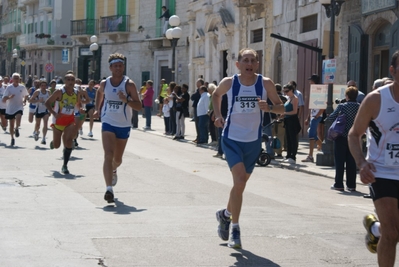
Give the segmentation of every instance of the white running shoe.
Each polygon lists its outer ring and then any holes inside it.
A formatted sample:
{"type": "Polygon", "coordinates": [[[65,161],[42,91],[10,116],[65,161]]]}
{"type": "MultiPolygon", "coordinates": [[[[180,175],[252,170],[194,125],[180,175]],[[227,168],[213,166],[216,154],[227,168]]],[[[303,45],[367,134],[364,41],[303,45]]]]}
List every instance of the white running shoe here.
{"type": "Polygon", "coordinates": [[[37,141],[39,140],[39,134],[40,133],[36,132],[34,134],[34,140],[37,141]]]}
{"type": "Polygon", "coordinates": [[[81,135],[83,135],[83,130],[81,128],[79,131],[80,136],[81,135]]]}
{"type": "Polygon", "coordinates": [[[112,182],[112,186],[115,186],[116,185],[118,180],[117,171],[115,170],[113,171],[112,182]]]}
{"type": "Polygon", "coordinates": [[[93,136],[92,132],[89,132],[88,135],[89,137],[93,137],[93,136]]]}

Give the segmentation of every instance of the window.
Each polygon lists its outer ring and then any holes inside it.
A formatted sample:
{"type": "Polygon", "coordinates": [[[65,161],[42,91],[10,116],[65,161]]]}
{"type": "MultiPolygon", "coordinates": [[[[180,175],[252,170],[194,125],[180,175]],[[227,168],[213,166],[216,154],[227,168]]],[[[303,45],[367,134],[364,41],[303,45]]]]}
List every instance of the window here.
{"type": "Polygon", "coordinates": [[[257,29],[252,31],[251,33],[252,41],[251,43],[255,43],[262,42],[263,40],[263,29],[261,28],[262,29],[257,29]]]}
{"type": "Polygon", "coordinates": [[[317,30],[317,26],[318,16],[317,14],[302,18],[302,29],[301,33],[309,32],[312,31],[317,30]]]}

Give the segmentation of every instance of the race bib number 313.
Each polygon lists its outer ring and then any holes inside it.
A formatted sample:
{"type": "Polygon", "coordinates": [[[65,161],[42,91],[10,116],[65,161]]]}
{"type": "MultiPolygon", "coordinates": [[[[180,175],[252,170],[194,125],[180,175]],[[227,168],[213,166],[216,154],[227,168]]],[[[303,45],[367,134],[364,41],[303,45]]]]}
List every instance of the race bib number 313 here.
{"type": "Polygon", "coordinates": [[[385,165],[388,166],[399,166],[399,144],[394,144],[388,143],[386,144],[385,157],[385,165]]]}
{"type": "Polygon", "coordinates": [[[235,111],[239,113],[251,113],[258,112],[259,110],[258,101],[258,97],[254,96],[236,96],[235,98],[235,102],[234,107],[235,111]]]}

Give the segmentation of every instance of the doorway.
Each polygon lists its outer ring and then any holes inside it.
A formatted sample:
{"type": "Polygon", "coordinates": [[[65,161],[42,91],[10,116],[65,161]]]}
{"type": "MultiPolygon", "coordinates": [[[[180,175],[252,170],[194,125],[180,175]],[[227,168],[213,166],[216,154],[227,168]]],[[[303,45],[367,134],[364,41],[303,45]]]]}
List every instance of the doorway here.
{"type": "Polygon", "coordinates": [[[372,54],[373,52],[373,78],[374,80],[385,77],[389,76],[390,53],[389,49],[390,45],[390,35],[391,25],[387,23],[381,26],[376,32],[374,36],[373,49],[372,54]]]}

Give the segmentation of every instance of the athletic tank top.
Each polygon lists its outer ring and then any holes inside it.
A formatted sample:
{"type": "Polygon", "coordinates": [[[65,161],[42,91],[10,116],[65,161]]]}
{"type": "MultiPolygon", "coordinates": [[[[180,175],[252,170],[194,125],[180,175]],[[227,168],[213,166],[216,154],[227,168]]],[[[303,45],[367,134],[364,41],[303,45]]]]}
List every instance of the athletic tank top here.
{"type": "Polygon", "coordinates": [[[250,86],[245,86],[240,83],[238,75],[237,74],[233,76],[232,87],[227,91],[228,107],[228,111],[225,126],[222,135],[229,139],[241,142],[250,142],[255,141],[261,138],[263,114],[258,105],[258,98],[265,100],[267,99],[267,93],[263,85],[263,76],[259,74],[255,84],[250,86]]]}
{"type": "Polygon", "coordinates": [[[131,127],[132,108],[130,107],[119,98],[118,93],[121,90],[126,96],[126,84],[130,78],[125,76],[119,85],[113,86],[110,81],[111,77],[108,77],[105,82],[104,93],[104,103],[102,108],[101,117],[101,122],[109,124],[116,127],[131,127]]]}
{"type": "Polygon", "coordinates": [[[42,103],[40,102],[36,103],[36,107],[37,111],[38,114],[43,113],[44,113],[48,110],[47,109],[44,102],[49,98],[50,95],[48,90],[45,91],[47,92],[43,93],[40,91],[39,90],[38,98],[39,100],[43,100],[45,101],[42,103]]]}
{"type": "Polygon", "coordinates": [[[369,162],[374,164],[377,171],[374,173],[375,177],[395,180],[399,180],[398,172],[399,174],[399,104],[393,98],[390,91],[390,84],[377,89],[380,93],[381,97],[380,109],[377,118],[371,121],[367,133],[367,140],[369,145],[366,159],[369,162]]]}
{"type": "MultiPolygon", "coordinates": [[[[291,102],[291,100],[287,101],[284,103],[284,108],[285,112],[288,112],[293,111],[293,106],[291,102]]],[[[289,114],[285,115],[285,117],[289,117],[293,115],[287,115],[289,114]]]]}
{"type": "MultiPolygon", "coordinates": [[[[33,86],[30,91],[29,96],[31,98],[33,94],[36,90],[35,86],[34,88],[33,86]]],[[[29,103],[29,108],[31,109],[35,109],[36,107],[36,103],[29,103]]]]}
{"type": "Polygon", "coordinates": [[[62,97],[60,101],[58,101],[58,113],[60,113],[66,115],[73,115],[75,106],[77,103],[77,92],[74,88],[73,94],[71,96],[66,93],[65,87],[63,87],[62,90],[62,97]]]}
{"type": "Polygon", "coordinates": [[[89,105],[94,105],[95,98],[96,94],[96,90],[94,88],[90,91],[91,90],[87,88],[86,91],[90,99],[90,102],[86,104],[89,105]]]}

